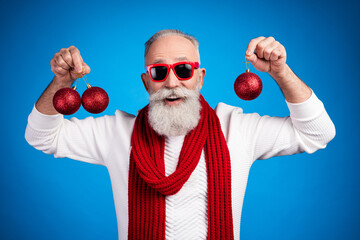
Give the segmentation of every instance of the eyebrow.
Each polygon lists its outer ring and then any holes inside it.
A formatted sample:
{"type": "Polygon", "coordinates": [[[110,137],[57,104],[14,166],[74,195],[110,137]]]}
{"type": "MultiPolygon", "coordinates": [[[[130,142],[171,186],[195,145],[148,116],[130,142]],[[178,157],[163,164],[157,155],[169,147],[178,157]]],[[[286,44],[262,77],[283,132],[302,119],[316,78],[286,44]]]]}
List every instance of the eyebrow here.
{"type": "MultiPolygon", "coordinates": [[[[188,61],[190,60],[186,57],[178,57],[174,59],[177,61],[188,61]]],[[[153,64],[163,63],[166,61],[163,59],[160,59],[156,60],[153,64]]]]}

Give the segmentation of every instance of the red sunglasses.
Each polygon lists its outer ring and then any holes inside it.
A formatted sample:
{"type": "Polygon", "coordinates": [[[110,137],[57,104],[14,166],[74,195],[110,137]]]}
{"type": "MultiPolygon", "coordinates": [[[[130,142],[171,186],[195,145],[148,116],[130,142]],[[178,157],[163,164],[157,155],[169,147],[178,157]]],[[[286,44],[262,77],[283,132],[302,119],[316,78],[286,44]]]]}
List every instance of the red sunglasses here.
{"type": "Polygon", "coordinates": [[[168,76],[170,69],[173,69],[173,71],[176,77],[180,80],[188,80],[192,78],[194,71],[194,69],[198,69],[200,65],[199,62],[176,62],[178,63],[170,64],[163,64],[163,63],[147,65],[146,69],[149,74],[152,81],[156,82],[160,82],[165,81],[168,76]]]}

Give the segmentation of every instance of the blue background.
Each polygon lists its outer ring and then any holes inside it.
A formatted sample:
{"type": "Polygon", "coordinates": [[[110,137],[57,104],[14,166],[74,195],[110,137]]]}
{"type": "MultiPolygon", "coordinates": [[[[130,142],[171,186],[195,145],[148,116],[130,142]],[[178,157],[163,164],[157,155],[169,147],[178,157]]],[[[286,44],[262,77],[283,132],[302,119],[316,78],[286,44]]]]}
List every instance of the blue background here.
{"type": "MultiPolygon", "coordinates": [[[[156,31],[167,28],[177,28],[196,36],[200,42],[202,66],[208,69],[202,93],[214,108],[219,101],[242,107],[246,113],[257,112],[262,115],[285,116],[289,114],[282,93],[269,75],[252,70],[262,78],[264,86],[262,94],[255,101],[243,101],[236,97],[232,86],[236,77],[245,70],[244,55],[248,42],[257,36],[273,36],[287,48],[289,66],[309,85],[323,102],[337,129],[337,136],[326,148],[311,155],[301,154],[255,162],[251,169],[244,203],[240,239],[360,239],[359,157],[357,153],[359,129],[357,120],[359,108],[359,4],[355,1],[321,1],[317,0],[297,2],[285,0],[263,1],[108,1],[1,1],[0,10],[1,36],[0,40],[1,120],[0,201],[0,239],[117,239],[116,217],[107,168],[67,159],[56,159],[32,148],[23,138],[28,116],[35,102],[53,77],[50,67],[50,61],[54,54],[62,48],[74,45],[79,48],[85,61],[93,69],[88,76],[89,83],[104,88],[110,96],[110,104],[103,114],[113,114],[117,108],[133,114],[147,103],[147,96],[140,79],[143,68],[144,43],[156,31]]],[[[74,116],[80,118],[91,115],[81,108],[74,116]]],[[[80,95],[85,89],[85,84],[80,81],[79,88],[80,95]]]]}

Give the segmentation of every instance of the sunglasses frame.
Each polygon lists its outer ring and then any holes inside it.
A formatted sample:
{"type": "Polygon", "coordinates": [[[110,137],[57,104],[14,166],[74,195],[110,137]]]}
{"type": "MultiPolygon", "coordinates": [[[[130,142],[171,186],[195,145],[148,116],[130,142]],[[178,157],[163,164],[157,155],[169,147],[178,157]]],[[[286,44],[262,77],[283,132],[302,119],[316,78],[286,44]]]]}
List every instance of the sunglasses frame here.
{"type": "Polygon", "coordinates": [[[156,64],[147,65],[146,68],[147,73],[149,73],[150,79],[155,82],[162,82],[166,80],[170,72],[170,69],[172,69],[175,75],[179,80],[183,81],[188,80],[192,78],[194,73],[194,70],[199,68],[200,66],[199,62],[195,62],[183,61],[184,62],[179,62],[171,64],[166,64],[162,63],[156,64]],[[177,74],[174,68],[179,65],[181,65],[182,64],[188,64],[192,66],[192,72],[190,77],[188,78],[180,78],[177,74]],[[160,80],[155,80],[152,78],[150,70],[154,67],[158,67],[156,66],[162,66],[167,68],[167,73],[164,79],[160,80]]]}

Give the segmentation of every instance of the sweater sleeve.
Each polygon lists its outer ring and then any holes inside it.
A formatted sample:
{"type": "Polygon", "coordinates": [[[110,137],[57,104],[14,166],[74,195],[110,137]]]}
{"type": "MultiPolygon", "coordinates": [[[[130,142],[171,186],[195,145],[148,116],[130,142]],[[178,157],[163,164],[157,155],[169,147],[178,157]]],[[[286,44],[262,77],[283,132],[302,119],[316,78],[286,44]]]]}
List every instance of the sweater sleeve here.
{"type": "MultiPolygon", "coordinates": [[[[25,139],[31,146],[48,154],[53,154],[55,158],[62,158],[67,157],[72,159],[100,165],[106,165],[105,159],[110,147],[114,133],[118,132],[118,126],[114,123],[118,120],[126,122],[126,118],[131,119],[130,115],[119,111],[115,116],[105,116],[96,118],[90,117],[80,120],[74,117],[70,119],[65,119],[62,114],[52,115],[46,115],[39,112],[34,105],[34,107],[28,118],[28,122],[25,133],[25,139]],[[120,119],[118,119],[118,115],[123,115],[120,119]]],[[[120,130],[126,136],[131,134],[131,127],[124,124],[120,130]]]]}
{"type": "Polygon", "coordinates": [[[256,127],[253,132],[252,144],[253,148],[251,152],[253,155],[252,159],[267,159],[275,156],[290,155],[303,152],[312,153],[320,149],[325,148],[330,141],[335,137],[335,127],[327,113],[322,102],[317,98],[313,91],[312,94],[305,102],[299,103],[292,103],[286,102],[290,112],[290,117],[278,117],[260,116],[257,114],[252,114],[253,126],[256,127]]]}
{"type": "Polygon", "coordinates": [[[258,159],[266,159],[277,156],[287,155],[291,155],[303,152],[312,153],[320,149],[325,148],[330,141],[335,137],[335,127],[327,113],[322,102],[316,96],[313,91],[311,97],[302,103],[292,103],[286,102],[290,112],[290,116],[286,117],[279,117],[261,116],[257,113],[244,114],[241,108],[227,105],[223,103],[219,103],[216,109],[224,134],[229,146],[235,151],[241,151],[241,155],[246,157],[251,164],[258,159]]]}

